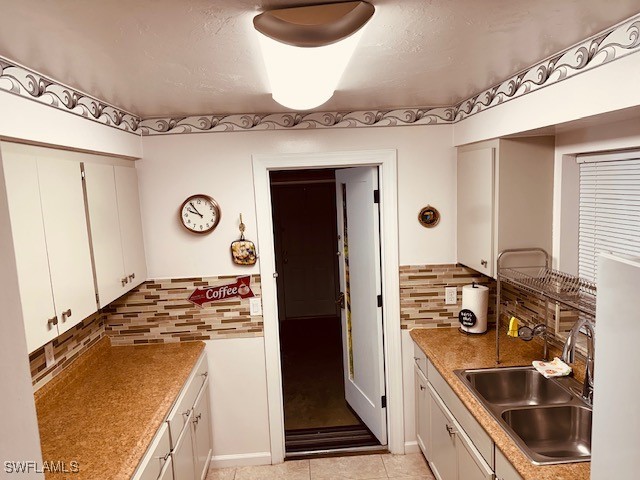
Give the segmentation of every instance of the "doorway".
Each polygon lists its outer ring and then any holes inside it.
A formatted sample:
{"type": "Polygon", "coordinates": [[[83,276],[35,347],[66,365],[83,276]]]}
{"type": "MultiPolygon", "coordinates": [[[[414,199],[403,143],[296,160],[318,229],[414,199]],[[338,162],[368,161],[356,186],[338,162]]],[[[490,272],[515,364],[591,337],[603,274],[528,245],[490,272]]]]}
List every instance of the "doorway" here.
{"type": "Polygon", "coordinates": [[[399,311],[400,307],[399,290],[397,171],[397,153],[394,149],[336,152],[283,154],[254,154],[252,163],[256,208],[256,216],[260,255],[259,262],[262,281],[262,294],[270,439],[271,443],[271,460],[273,464],[283,462],[285,455],[283,398],[278,311],[277,283],[270,180],[270,171],[285,170],[371,166],[378,167],[380,187],[380,234],[381,246],[383,318],[385,371],[384,376],[387,394],[386,423],[388,435],[387,445],[390,453],[399,454],[405,453],[402,371],[402,358],[399,311]]]}
{"type": "MultiPolygon", "coordinates": [[[[343,226],[343,214],[338,215],[336,196],[342,200],[343,192],[336,192],[336,169],[312,169],[314,170],[272,171],[270,175],[278,298],[278,309],[281,355],[285,436],[285,450],[288,457],[317,451],[362,449],[381,445],[380,440],[386,442],[386,420],[384,436],[378,439],[347,401],[344,387],[351,384],[345,362],[353,375],[353,360],[351,333],[342,331],[347,327],[341,311],[349,307],[341,290],[340,275],[344,273],[341,261],[339,223],[343,226]]],[[[355,408],[366,414],[357,404],[357,399],[350,399],[355,408]]],[[[379,240],[371,238],[371,242],[379,249],[379,240]]]]}

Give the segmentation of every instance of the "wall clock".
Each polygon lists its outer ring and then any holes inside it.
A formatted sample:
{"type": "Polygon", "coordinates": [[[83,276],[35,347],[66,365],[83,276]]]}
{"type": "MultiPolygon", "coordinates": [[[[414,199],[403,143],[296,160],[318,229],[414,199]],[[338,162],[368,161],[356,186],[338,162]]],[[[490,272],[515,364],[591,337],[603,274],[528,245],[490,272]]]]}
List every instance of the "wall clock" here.
{"type": "Polygon", "coordinates": [[[189,197],[184,201],[179,211],[180,219],[184,227],[191,232],[199,234],[206,234],[212,232],[218,224],[221,216],[220,209],[217,203],[212,197],[202,194],[197,194],[189,197]]]}

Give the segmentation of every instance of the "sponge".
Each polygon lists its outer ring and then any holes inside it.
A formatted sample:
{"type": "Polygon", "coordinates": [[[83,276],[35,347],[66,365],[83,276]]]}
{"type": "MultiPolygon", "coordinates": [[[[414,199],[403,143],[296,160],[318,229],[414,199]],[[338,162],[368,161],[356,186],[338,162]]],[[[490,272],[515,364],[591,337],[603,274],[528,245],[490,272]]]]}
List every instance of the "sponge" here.
{"type": "Polygon", "coordinates": [[[519,322],[517,318],[512,316],[510,319],[509,325],[509,329],[507,335],[513,337],[518,337],[518,330],[519,322]]]}

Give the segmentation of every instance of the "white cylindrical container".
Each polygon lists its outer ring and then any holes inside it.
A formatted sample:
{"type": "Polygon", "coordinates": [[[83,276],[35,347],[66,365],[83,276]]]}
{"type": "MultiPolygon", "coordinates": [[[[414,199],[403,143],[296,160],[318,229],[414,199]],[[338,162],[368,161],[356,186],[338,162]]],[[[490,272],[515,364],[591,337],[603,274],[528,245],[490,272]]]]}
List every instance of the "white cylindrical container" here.
{"type": "Polygon", "coordinates": [[[489,290],[487,286],[475,284],[463,286],[462,293],[462,309],[459,317],[461,322],[461,329],[465,332],[478,334],[486,332],[487,328],[488,303],[489,299],[489,290]],[[469,314],[469,310],[473,315],[469,314]]]}

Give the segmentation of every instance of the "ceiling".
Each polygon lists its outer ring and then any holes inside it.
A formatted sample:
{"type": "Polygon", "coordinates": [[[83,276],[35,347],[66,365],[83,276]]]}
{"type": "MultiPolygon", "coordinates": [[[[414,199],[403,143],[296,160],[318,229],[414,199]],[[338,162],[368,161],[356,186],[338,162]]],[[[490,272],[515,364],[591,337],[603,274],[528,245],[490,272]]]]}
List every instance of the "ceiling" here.
{"type": "MultiPolygon", "coordinates": [[[[251,19],[268,8],[332,2],[320,0],[135,0],[0,0],[2,23],[0,30],[0,54],[50,77],[142,117],[234,113],[269,113],[287,110],[272,100],[251,19]]],[[[638,0],[369,0],[377,8],[334,96],[317,110],[340,111],[447,105],[454,104],[530,65],[639,12],[638,0]]]]}

